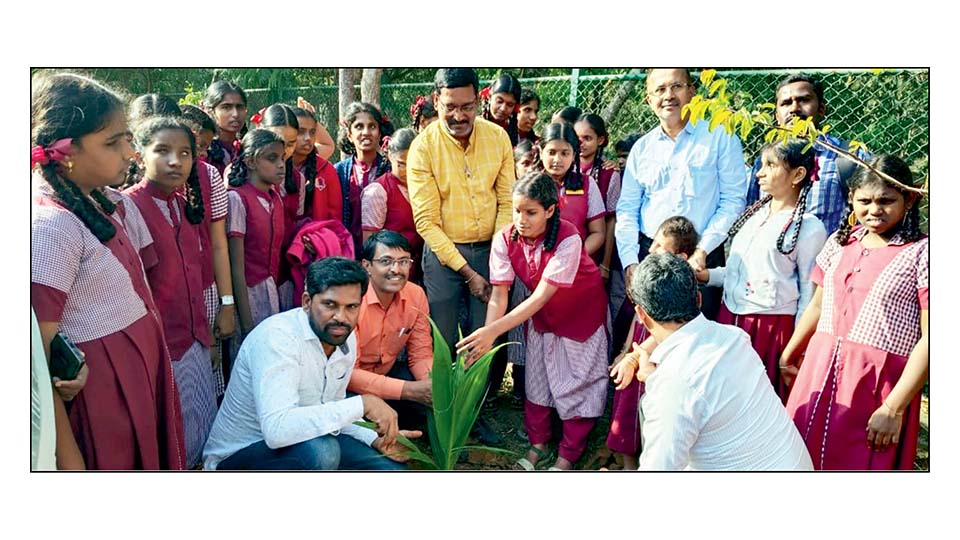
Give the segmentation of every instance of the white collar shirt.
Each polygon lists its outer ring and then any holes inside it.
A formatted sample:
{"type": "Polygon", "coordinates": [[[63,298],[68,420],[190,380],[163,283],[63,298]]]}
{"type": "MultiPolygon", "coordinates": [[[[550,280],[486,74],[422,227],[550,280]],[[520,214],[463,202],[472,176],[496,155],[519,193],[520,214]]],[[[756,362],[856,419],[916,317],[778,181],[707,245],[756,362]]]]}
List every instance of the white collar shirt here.
{"type": "Polygon", "coordinates": [[[643,442],[639,465],[642,470],[812,470],[812,462],[797,429],[773,389],[747,334],[737,327],[718,324],[699,315],[659,343],[649,359],[659,367],[647,378],[645,393],[641,401],[641,431],[643,442]]]}
{"type": "Polygon", "coordinates": [[[234,453],[261,440],[270,448],[282,448],[328,434],[347,434],[370,445],[377,436],[375,431],[352,424],[363,417],[363,405],[361,396],[345,398],[346,390],[356,358],[357,346],[356,332],[351,333],[347,341],[327,357],[316,334],[311,329],[307,314],[301,307],[272,316],[260,323],[246,338],[238,354],[227,390],[204,450],[204,467],[209,470],[234,453]]]}

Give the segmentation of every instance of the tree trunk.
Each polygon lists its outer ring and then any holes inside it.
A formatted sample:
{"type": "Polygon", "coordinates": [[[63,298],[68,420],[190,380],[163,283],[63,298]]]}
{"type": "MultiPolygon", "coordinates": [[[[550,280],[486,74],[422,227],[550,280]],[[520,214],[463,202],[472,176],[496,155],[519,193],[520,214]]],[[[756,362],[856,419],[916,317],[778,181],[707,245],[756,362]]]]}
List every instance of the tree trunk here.
{"type": "MultiPolygon", "coordinates": [[[[640,81],[637,79],[624,80],[612,99],[604,109],[600,115],[608,125],[616,115],[630,96],[640,81]]],[[[635,68],[630,70],[629,75],[636,75],[643,72],[639,69],[635,68]]]]}
{"type": "Polygon", "coordinates": [[[382,73],[383,69],[363,69],[361,84],[361,100],[372,104],[380,108],[380,86],[382,73]]]}

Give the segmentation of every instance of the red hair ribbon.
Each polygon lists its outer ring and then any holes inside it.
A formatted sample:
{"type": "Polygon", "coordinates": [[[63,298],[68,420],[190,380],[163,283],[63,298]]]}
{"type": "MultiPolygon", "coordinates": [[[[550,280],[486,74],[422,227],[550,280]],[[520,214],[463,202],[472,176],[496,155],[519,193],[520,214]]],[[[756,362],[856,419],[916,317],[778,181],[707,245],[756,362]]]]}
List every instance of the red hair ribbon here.
{"type": "Polygon", "coordinates": [[[384,124],[389,122],[389,119],[386,114],[382,114],[382,116],[381,123],[385,123],[384,124]]]}
{"type": "Polygon", "coordinates": [[[384,152],[386,152],[388,147],[389,141],[390,143],[391,137],[389,136],[384,136],[382,140],[381,149],[384,152]]]}
{"type": "Polygon", "coordinates": [[[819,164],[815,157],[813,165],[811,169],[811,174],[810,176],[811,182],[815,182],[819,180],[819,164]]]}
{"type": "Polygon", "coordinates": [[[262,108],[250,118],[251,123],[255,124],[258,128],[262,122],[263,116],[264,111],[265,112],[266,108],[262,108]]]}
{"type": "Polygon", "coordinates": [[[483,99],[489,99],[490,94],[491,90],[491,86],[486,86],[486,87],[482,89],[479,93],[479,97],[483,99]]]}
{"type": "Polygon", "coordinates": [[[412,104],[409,111],[411,118],[415,118],[420,109],[426,104],[426,100],[424,96],[418,95],[414,104],[412,104]]]}
{"type": "Polygon", "coordinates": [[[72,154],[72,138],[65,138],[55,141],[46,147],[36,146],[31,149],[31,168],[35,167],[37,164],[44,165],[52,161],[60,161],[72,154]]]}

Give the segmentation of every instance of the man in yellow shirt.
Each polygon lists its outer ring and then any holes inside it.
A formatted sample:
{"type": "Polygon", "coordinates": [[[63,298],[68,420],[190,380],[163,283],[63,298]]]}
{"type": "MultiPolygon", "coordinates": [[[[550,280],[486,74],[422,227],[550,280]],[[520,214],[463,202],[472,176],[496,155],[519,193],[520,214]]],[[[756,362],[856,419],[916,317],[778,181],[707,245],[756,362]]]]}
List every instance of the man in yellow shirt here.
{"type": "MultiPolygon", "coordinates": [[[[488,283],[490,242],[493,234],[512,221],[512,188],[516,178],[511,143],[506,131],[497,125],[477,117],[479,80],[474,70],[465,68],[437,70],[433,98],[440,120],[429,125],[412,141],[407,160],[407,179],[413,215],[417,230],[425,242],[423,261],[424,283],[432,316],[452,351],[456,342],[458,320],[467,321],[462,330],[465,336],[484,324],[491,287],[488,283]]],[[[490,370],[497,390],[503,368],[490,370]]]]}

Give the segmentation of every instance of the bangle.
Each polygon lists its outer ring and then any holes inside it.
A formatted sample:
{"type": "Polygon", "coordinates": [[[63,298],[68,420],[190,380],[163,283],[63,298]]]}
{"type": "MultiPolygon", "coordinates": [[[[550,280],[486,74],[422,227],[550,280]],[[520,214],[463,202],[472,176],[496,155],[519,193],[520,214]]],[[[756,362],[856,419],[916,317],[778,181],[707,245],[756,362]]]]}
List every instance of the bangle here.
{"type": "Polygon", "coordinates": [[[896,416],[900,416],[904,413],[900,412],[901,413],[896,412],[893,408],[888,405],[885,400],[882,402],[882,406],[886,407],[888,410],[896,416]]]}
{"type": "Polygon", "coordinates": [[[469,284],[478,274],[479,273],[475,271],[473,275],[464,282],[468,284],[469,284]]]}
{"type": "Polygon", "coordinates": [[[598,265],[599,269],[609,272],[610,270],[608,267],[602,264],[600,264],[598,265]]]}

